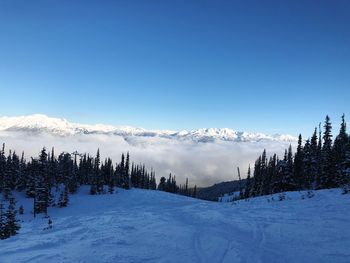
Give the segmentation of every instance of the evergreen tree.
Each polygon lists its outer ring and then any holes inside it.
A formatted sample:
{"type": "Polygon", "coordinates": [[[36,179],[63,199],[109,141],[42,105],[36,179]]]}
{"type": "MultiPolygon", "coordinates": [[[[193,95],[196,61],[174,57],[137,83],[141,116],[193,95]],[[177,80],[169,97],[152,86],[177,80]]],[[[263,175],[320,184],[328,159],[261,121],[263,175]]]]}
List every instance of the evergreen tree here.
{"type": "Polygon", "coordinates": [[[163,191],[165,191],[166,187],[166,179],[165,177],[161,177],[158,187],[158,190],[163,191]]]}
{"type": "Polygon", "coordinates": [[[197,196],[197,186],[195,185],[193,189],[192,197],[196,198],[197,196]]]}
{"type": "Polygon", "coordinates": [[[12,170],[12,155],[11,150],[10,150],[8,155],[4,169],[5,169],[4,173],[3,186],[3,194],[6,200],[7,199],[10,197],[11,190],[13,187],[12,183],[13,179],[13,174],[14,172],[12,170]]]}
{"type": "Polygon", "coordinates": [[[98,148],[97,153],[95,159],[95,163],[94,170],[95,168],[95,173],[96,189],[98,194],[104,193],[103,192],[103,178],[100,171],[100,162],[101,164],[100,157],[100,153],[98,148]]]}
{"type": "Polygon", "coordinates": [[[20,224],[19,226],[18,221],[16,218],[16,214],[15,205],[16,203],[14,198],[13,197],[9,199],[9,205],[7,210],[5,214],[6,218],[5,229],[5,233],[6,237],[12,236],[17,234],[19,229],[20,229],[20,224]]]}
{"type": "MultiPolygon", "coordinates": [[[[314,167],[312,156],[311,144],[309,138],[305,143],[303,151],[302,169],[303,183],[302,188],[305,189],[310,189],[313,187],[314,177],[315,179],[314,172],[315,168],[314,167]]],[[[297,167],[296,170],[298,169],[297,167]]]]}
{"type": "Polygon", "coordinates": [[[245,189],[244,194],[244,198],[249,198],[251,194],[251,169],[249,164],[248,171],[246,181],[245,189]]]}
{"type": "Polygon", "coordinates": [[[304,153],[302,143],[302,137],[300,133],[298,139],[298,144],[296,153],[294,159],[294,181],[296,189],[302,189],[305,184],[304,179],[303,173],[304,173],[303,161],[304,159],[304,153]]]}
{"type": "Polygon", "coordinates": [[[309,155],[310,167],[310,182],[312,182],[312,188],[315,189],[319,184],[320,180],[321,166],[321,136],[317,137],[317,128],[315,128],[313,135],[310,142],[310,157],[309,155]]]}
{"type": "Polygon", "coordinates": [[[19,171],[17,183],[16,188],[17,191],[22,191],[26,189],[27,183],[27,177],[26,162],[24,156],[24,152],[22,152],[22,153],[19,165],[19,171]]]}
{"type": "Polygon", "coordinates": [[[47,209],[50,203],[50,198],[51,200],[50,193],[51,185],[50,185],[48,177],[48,155],[46,152],[46,148],[44,147],[40,153],[36,168],[37,173],[35,177],[35,203],[34,212],[37,213],[47,213],[47,209]]]}
{"type": "Polygon", "coordinates": [[[66,207],[68,205],[69,201],[68,187],[66,186],[64,186],[64,189],[62,193],[61,191],[60,197],[58,202],[58,206],[61,207],[66,207]]]}
{"type": "Polygon", "coordinates": [[[261,168],[262,158],[263,157],[259,156],[255,163],[254,168],[254,177],[253,186],[251,194],[251,196],[255,197],[260,195],[262,186],[262,173],[261,168]]]}
{"type": "Polygon", "coordinates": [[[26,193],[27,197],[34,198],[35,198],[35,193],[36,183],[35,183],[37,172],[38,164],[37,160],[36,160],[32,158],[31,162],[28,163],[26,171],[27,178],[26,179],[26,193]]]}
{"type": "Polygon", "coordinates": [[[316,159],[317,166],[316,179],[314,185],[315,185],[315,189],[317,189],[321,187],[322,169],[323,171],[322,162],[323,162],[322,155],[322,136],[321,123],[319,123],[319,127],[318,130],[319,134],[318,138],[317,155],[317,161],[316,159]]]}
{"type": "Polygon", "coordinates": [[[346,184],[346,177],[344,173],[344,164],[346,163],[348,147],[349,143],[349,139],[348,135],[346,131],[346,126],[345,117],[343,113],[342,117],[342,121],[339,133],[337,137],[335,138],[333,147],[334,163],[335,161],[336,176],[335,181],[336,179],[336,185],[338,186],[346,184]]]}
{"type": "Polygon", "coordinates": [[[125,159],[124,152],[121,157],[121,161],[119,165],[119,171],[120,183],[120,187],[124,188],[125,189],[127,184],[126,180],[125,169],[125,159]]]}
{"type": "Polygon", "coordinates": [[[323,140],[323,144],[321,154],[321,168],[320,179],[318,187],[319,189],[324,188],[330,188],[335,186],[335,179],[336,179],[334,158],[332,154],[332,136],[331,131],[332,127],[329,116],[327,114],[324,126],[323,140]]]}
{"type": "Polygon", "coordinates": [[[130,187],[130,175],[129,177],[130,170],[130,166],[129,162],[130,162],[129,152],[127,152],[126,161],[125,160],[124,175],[125,179],[124,180],[125,185],[124,186],[125,189],[129,189],[130,187]]]}
{"type": "Polygon", "coordinates": [[[287,159],[287,169],[285,175],[285,183],[286,191],[292,191],[296,189],[296,185],[293,176],[294,178],[294,167],[293,156],[292,147],[293,146],[289,145],[287,159]]]}
{"type": "Polygon", "coordinates": [[[242,181],[240,173],[240,170],[238,166],[237,168],[238,173],[239,185],[239,199],[243,199],[244,198],[244,194],[242,185],[242,181]]]}
{"type": "Polygon", "coordinates": [[[0,199],[0,240],[2,240],[8,238],[6,231],[6,227],[5,229],[6,224],[6,220],[5,216],[3,203],[2,203],[0,199]]]}
{"type": "Polygon", "coordinates": [[[259,195],[262,195],[269,194],[269,179],[267,171],[267,156],[265,148],[261,156],[260,171],[261,182],[260,183],[259,195]]]}
{"type": "Polygon", "coordinates": [[[279,181],[278,180],[277,165],[278,162],[276,153],[270,159],[267,170],[268,168],[269,185],[269,189],[268,194],[276,193],[275,192],[275,182],[279,181]]]}
{"type": "Polygon", "coordinates": [[[3,191],[6,186],[5,187],[6,165],[5,148],[5,144],[3,144],[0,153],[0,192],[4,192],[3,191]]]}
{"type": "Polygon", "coordinates": [[[92,177],[90,181],[91,186],[90,187],[90,194],[93,195],[97,194],[102,192],[103,185],[101,185],[100,180],[100,155],[99,150],[98,148],[97,153],[94,162],[93,169],[93,173],[91,173],[91,177],[92,177]]]}

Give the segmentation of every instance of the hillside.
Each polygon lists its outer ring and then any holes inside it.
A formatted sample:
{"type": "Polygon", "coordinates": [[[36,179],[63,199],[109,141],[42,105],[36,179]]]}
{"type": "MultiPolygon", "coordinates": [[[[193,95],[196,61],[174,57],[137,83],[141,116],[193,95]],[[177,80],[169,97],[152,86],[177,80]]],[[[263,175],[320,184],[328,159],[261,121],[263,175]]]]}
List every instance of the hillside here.
{"type": "Polygon", "coordinates": [[[272,200],[270,196],[234,203],[214,203],[161,192],[135,189],[129,190],[118,190],[117,194],[110,195],[88,196],[88,188],[82,188],[79,194],[71,196],[71,204],[66,208],[52,208],[49,212],[53,221],[53,229],[45,230],[47,219],[38,216],[35,220],[28,214],[32,201],[17,195],[18,203],[25,205],[25,213],[22,217],[22,227],[19,234],[9,239],[1,241],[0,252],[0,263],[22,262],[173,262],[348,262],[350,241],[350,195],[341,195],[339,190],[324,190],[315,192],[315,197],[302,199],[305,193],[289,192],[285,201],[272,200]]]}
{"type": "MultiPolygon", "coordinates": [[[[240,182],[238,180],[234,181],[231,181],[218,183],[213,185],[209,187],[205,187],[198,189],[197,197],[204,200],[214,201],[218,201],[219,198],[224,195],[227,194],[234,192],[239,191],[239,187],[240,182]]],[[[241,187],[244,188],[246,180],[244,179],[242,180],[241,181],[241,187]]]]}

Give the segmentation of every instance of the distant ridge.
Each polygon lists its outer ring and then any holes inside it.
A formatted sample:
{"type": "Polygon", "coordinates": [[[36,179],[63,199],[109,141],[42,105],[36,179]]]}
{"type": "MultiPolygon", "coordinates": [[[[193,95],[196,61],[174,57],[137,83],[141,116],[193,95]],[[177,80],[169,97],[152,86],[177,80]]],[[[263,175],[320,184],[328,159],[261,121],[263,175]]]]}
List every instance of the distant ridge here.
{"type": "Polygon", "coordinates": [[[31,115],[12,117],[0,117],[0,131],[19,131],[37,133],[47,133],[60,136],[69,136],[79,134],[101,134],[114,135],[126,137],[136,136],[149,137],[157,137],[180,140],[190,140],[200,142],[208,142],[220,140],[223,141],[246,142],[267,141],[272,141],[293,142],[298,141],[296,137],[289,135],[281,135],[277,134],[273,135],[268,135],[261,133],[252,133],[236,131],[228,128],[204,128],[190,131],[184,130],[180,131],[162,130],[148,130],[141,128],[126,126],[115,126],[99,124],[91,125],[72,123],[63,118],[55,118],[40,114],[31,115]]]}

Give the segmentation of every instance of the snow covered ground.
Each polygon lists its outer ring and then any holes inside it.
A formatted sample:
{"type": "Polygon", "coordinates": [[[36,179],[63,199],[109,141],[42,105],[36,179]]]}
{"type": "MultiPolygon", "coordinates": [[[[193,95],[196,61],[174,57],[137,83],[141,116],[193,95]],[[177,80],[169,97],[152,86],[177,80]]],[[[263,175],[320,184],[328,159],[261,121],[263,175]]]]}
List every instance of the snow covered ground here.
{"type": "Polygon", "coordinates": [[[134,189],[127,191],[123,189],[112,195],[90,196],[87,188],[82,188],[79,194],[71,196],[71,204],[66,208],[52,208],[49,213],[53,221],[53,229],[44,230],[48,221],[40,216],[34,220],[29,213],[32,199],[25,199],[18,196],[18,205],[22,204],[26,207],[22,219],[20,234],[9,239],[0,241],[0,263],[27,262],[172,262],[336,262],[350,262],[350,195],[341,195],[339,189],[317,191],[313,198],[306,197],[306,193],[293,192],[287,194],[286,200],[278,202],[278,196],[263,197],[234,203],[213,203],[156,191],[134,189]]]}

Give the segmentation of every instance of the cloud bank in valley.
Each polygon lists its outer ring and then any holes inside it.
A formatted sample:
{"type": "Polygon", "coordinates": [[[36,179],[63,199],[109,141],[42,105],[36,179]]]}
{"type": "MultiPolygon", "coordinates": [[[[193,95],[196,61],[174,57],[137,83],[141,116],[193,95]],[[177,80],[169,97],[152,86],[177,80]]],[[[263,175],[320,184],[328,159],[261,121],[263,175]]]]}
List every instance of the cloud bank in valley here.
{"type": "Polygon", "coordinates": [[[40,133],[41,134],[26,133],[28,132],[0,131],[0,141],[6,143],[6,150],[12,149],[19,153],[24,151],[26,157],[37,156],[44,145],[49,151],[54,146],[56,155],[63,151],[70,152],[77,151],[81,153],[88,153],[94,156],[99,147],[102,158],[111,157],[114,162],[118,161],[122,152],[130,152],[131,160],[137,163],[145,163],[148,168],[152,168],[156,170],[157,181],[162,176],[168,176],[169,173],[176,175],[177,181],[182,184],[188,176],[191,185],[207,186],[218,182],[231,180],[237,177],[237,166],[241,167],[242,177],[246,177],[246,171],[250,162],[251,166],[265,148],[268,154],[276,153],[282,155],[289,142],[273,141],[243,142],[223,141],[219,140],[211,142],[197,142],[189,140],[178,140],[155,137],[137,137],[133,136],[125,137],[115,135],[99,134],[78,134],[70,136],[59,136],[40,133]]]}

